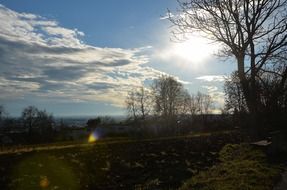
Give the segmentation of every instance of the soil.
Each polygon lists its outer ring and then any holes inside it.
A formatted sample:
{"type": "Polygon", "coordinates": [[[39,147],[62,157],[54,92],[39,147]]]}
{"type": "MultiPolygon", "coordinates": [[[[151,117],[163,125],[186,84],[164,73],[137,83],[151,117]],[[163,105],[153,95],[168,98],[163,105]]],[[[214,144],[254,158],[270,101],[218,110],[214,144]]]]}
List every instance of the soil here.
{"type": "Polygon", "coordinates": [[[39,184],[46,184],[51,189],[144,189],[175,189],[181,186],[183,182],[199,172],[208,168],[216,163],[219,151],[226,143],[236,143],[240,142],[240,135],[231,133],[225,134],[206,136],[192,137],[170,138],[159,140],[154,140],[112,143],[97,143],[93,146],[66,148],[60,149],[46,150],[0,155],[0,189],[39,189],[39,184]],[[70,181],[69,183],[64,183],[70,181]]]}

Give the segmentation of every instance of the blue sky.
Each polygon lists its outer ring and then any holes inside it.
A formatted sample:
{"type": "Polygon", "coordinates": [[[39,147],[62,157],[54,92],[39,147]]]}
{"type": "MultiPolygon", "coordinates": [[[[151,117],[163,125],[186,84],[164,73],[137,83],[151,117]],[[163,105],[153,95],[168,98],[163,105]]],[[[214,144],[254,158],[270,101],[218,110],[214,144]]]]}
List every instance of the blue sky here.
{"type": "Polygon", "coordinates": [[[166,23],[161,22],[159,18],[161,15],[165,15],[167,8],[172,8],[176,6],[176,1],[172,0],[147,0],[143,1],[127,0],[102,0],[98,1],[92,0],[84,0],[86,1],[75,0],[71,1],[67,0],[46,0],[42,1],[36,0],[27,0],[23,1],[19,0],[2,0],[1,3],[8,8],[18,12],[25,12],[43,16],[49,19],[57,20],[61,26],[68,28],[76,28],[81,31],[85,32],[85,36],[84,41],[92,45],[103,47],[112,47],[127,48],[144,46],[160,42],[160,29],[164,29],[166,27],[166,23]]]}
{"type": "Polygon", "coordinates": [[[192,45],[185,43],[185,46],[170,41],[171,24],[164,18],[167,9],[176,10],[177,2],[173,0],[147,0],[143,1],[129,0],[98,0],[73,1],[63,0],[59,1],[53,0],[0,0],[0,13],[1,17],[0,26],[0,104],[3,104],[10,114],[14,116],[19,115],[25,106],[34,105],[60,116],[71,115],[118,115],[125,114],[124,105],[124,98],[129,90],[142,84],[146,84],[162,74],[172,75],[180,80],[192,94],[199,90],[211,94],[214,98],[217,106],[223,106],[223,99],[222,86],[224,77],[236,68],[232,61],[223,61],[208,53],[209,46],[203,46],[200,51],[200,42],[206,42],[201,39],[191,40],[192,45]]]}

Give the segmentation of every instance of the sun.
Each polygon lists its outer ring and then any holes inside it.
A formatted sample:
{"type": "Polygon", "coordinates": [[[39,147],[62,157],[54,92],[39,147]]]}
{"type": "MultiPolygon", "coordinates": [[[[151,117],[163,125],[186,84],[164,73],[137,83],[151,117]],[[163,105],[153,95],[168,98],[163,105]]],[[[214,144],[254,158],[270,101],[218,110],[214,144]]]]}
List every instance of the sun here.
{"type": "Polygon", "coordinates": [[[197,63],[201,63],[207,60],[212,54],[218,50],[218,46],[214,44],[213,44],[208,40],[202,37],[198,36],[191,36],[186,41],[173,44],[172,51],[173,54],[178,57],[182,59],[186,60],[195,64],[197,63]]]}

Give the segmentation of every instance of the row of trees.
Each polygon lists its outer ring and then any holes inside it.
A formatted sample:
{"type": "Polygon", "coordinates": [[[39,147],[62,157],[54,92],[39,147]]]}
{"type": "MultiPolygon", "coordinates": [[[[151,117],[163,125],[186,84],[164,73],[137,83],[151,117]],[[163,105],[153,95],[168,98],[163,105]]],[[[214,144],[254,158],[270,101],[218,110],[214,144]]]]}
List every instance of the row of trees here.
{"type": "Polygon", "coordinates": [[[11,131],[25,132],[27,136],[27,142],[42,142],[47,141],[51,139],[53,134],[53,128],[55,124],[55,121],[53,115],[49,113],[45,110],[40,110],[34,106],[29,106],[23,109],[21,116],[19,119],[12,118],[7,115],[9,114],[5,110],[4,106],[0,105],[0,125],[2,129],[0,129],[8,132],[11,131]]]}
{"type": "Polygon", "coordinates": [[[160,117],[164,119],[173,120],[180,116],[191,116],[197,114],[206,114],[210,113],[212,108],[213,102],[211,96],[200,92],[194,95],[189,94],[187,90],[183,86],[183,85],[174,78],[170,76],[162,76],[157,79],[153,81],[152,85],[148,88],[141,87],[137,89],[132,89],[128,94],[126,101],[126,107],[129,114],[134,120],[145,120],[149,116],[155,115],[160,117]]]}
{"type": "Polygon", "coordinates": [[[51,133],[53,129],[54,121],[52,114],[46,112],[46,110],[40,110],[34,106],[29,106],[25,108],[24,109],[22,113],[21,119],[23,123],[23,126],[28,129],[29,136],[30,135],[36,134],[39,135],[46,135],[51,134],[51,133]]]}
{"type": "MultiPolygon", "coordinates": [[[[257,119],[256,123],[252,122],[252,125],[256,124],[256,126],[251,128],[262,132],[262,128],[271,129],[284,129],[287,121],[286,119],[287,109],[287,94],[286,89],[280,87],[278,80],[272,80],[275,78],[270,78],[271,76],[266,77],[268,78],[263,78],[261,83],[257,84],[258,86],[258,93],[260,97],[259,105],[257,105],[261,108],[257,112],[257,119]],[[261,130],[257,130],[260,125],[261,130]]],[[[250,120],[250,113],[244,93],[237,72],[233,72],[229,80],[226,80],[224,87],[225,95],[225,110],[229,113],[233,113],[235,117],[237,124],[242,125],[242,122],[245,126],[249,125],[243,120],[250,120]]]]}
{"type": "MultiPolygon", "coordinates": [[[[277,81],[269,75],[269,76],[261,80],[262,83],[257,84],[258,86],[258,92],[257,92],[260,96],[260,113],[269,113],[273,112],[278,114],[279,113],[285,113],[287,110],[287,93],[286,89],[278,87],[280,86],[278,79],[277,81]]],[[[248,113],[249,109],[244,94],[237,71],[231,74],[230,79],[225,82],[224,88],[226,96],[225,101],[225,108],[228,112],[235,113],[248,113]]]]}

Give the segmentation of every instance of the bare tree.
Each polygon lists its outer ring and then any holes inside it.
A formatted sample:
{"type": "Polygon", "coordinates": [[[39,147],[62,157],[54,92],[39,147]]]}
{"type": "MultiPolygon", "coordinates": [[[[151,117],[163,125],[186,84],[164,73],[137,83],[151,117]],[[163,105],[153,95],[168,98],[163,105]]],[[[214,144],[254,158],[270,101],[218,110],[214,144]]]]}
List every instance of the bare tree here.
{"type": "Polygon", "coordinates": [[[213,103],[212,97],[209,95],[198,91],[196,95],[192,95],[191,104],[192,105],[191,108],[192,112],[190,112],[194,115],[195,114],[203,115],[204,114],[209,114],[211,110],[213,103]]]}
{"type": "Polygon", "coordinates": [[[28,106],[23,110],[21,118],[23,122],[24,126],[28,128],[28,132],[30,136],[33,132],[36,132],[40,134],[41,135],[49,135],[48,133],[52,131],[52,126],[54,122],[54,118],[53,118],[52,114],[47,113],[45,110],[40,110],[34,106],[28,106]]]}
{"type": "Polygon", "coordinates": [[[195,106],[197,114],[203,115],[202,114],[204,113],[204,109],[203,105],[204,101],[203,96],[204,98],[204,94],[200,92],[197,92],[196,96],[195,97],[195,102],[196,102],[195,106]]]}
{"type": "Polygon", "coordinates": [[[191,115],[191,110],[190,112],[191,108],[190,110],[191,106],[191,101],[192,103],[191,97],[188,91],[187,90],[183,90],[181,94],[179,95],[181,96],[180,99],[181,103],[180,104],[179,114],[184,115],[191,115]]]}
{"type": "MultiPolygon", "coordinates": [[[[222,49],[222,55],[230,56],[234,56],[236,59],[238,75],[246,102],[249,109],[250,113],[257,113],[260,109],[260,95],[258,88],[257,82],[263,75],[263,73],[273,73],[274,59],[280,59],[285,56],[287,48],[287,0],[190,0],[184,1],[178,0],[180,9],[178,14],[173,14],[170,12],[169,20],[174,24],[175,28],[173,31],[174,36],[180,40],[184,39],[188,33],[199,33],[215,42],[221,43],[222,49]]],[[[275,62],[284,68],[276,71],[276,75],[280,75],[281,84],[286,85],[286,67],[283,62],[275,62]]]]}
{"type": "Polygon", "coordinates": [[[128,112],[130,116],[132,116],[134,120],[140,119],[145,120],[146,118],[150,113],[152,109],[152,105],[150,93],[148,90],[143,87],[138,88],[140,89],[132,89],[128,94],[126,101],[126,107],[128,112]]]}
{"type": "Polygon", "coordinates": [[[193,116],[196,114],[196,113],[198,109],[197,105],[196,96],[197,95],[191,95],[190,98],[189,107],[189,111],[192,117],[193,116]]]}
{"type": "Polygon", "coordinates": [[[6,111],[4,106],[2,105],[0,105],[0,121],[2,121],[6,116],[7,118],[8,113],[6,111]]]}
{"type": "Polygon", "coordinates": [[[26,126],[28,129],[29,134],[33,133],[32,132],[32,130],[35,126],[37,121],[37,115],[39,111],[35,106],[29,106],[25,108],[22,113],[22,117],[21,117],[25,128],[26,126]]]}
{"type": "Polygon", "coordinates": [[[129,91],[126,99],[126,107],[129,115],[133,117],[134,120],[138,119],[137,118],[137,107],[136,102],[137,104],[135,92],[134,91],[130,91],[130,93],[129,91]]]}
{"type": "Polygon", "coordinates": [[[148,90],[143,87],[141,87],[136,93],[136,94],[138,101],[139,105],[140,109],[139,107],[141,117],[143,120],[147,118],[146,117],[150,114],[152,107],[152,102],[151,98],[150,93],[148,90]]]}
{"type": "Polygon", "coordinates": [[[36,125],[37,128],[40,135],[45,136],[49,136],[52,130],[53,125],[54,123],[54,119],[52,114],[47,113],[47,111],[45,110],[39,110],[37,114],[36,125]]]}
{"type": "Polygon", "coordinates": [[[204,94],[203,99],[203,108],[204,114],[210,114],[213,102],[212,97],[209,95],[208,94],[204,94]]]}
{"type": "Polygon", "coordinates": [[[154,81],[153,85],[152,86],[153,96],[155,104],[155,112],[159,115],[165,118],[174,118],[180,111],[183,102],[182,101],[183,93],[185,92],[183,87],[182,84],[172,77],[170,76],[161,76],[161,77],[154,81]]]}

